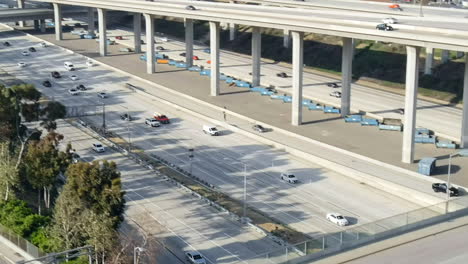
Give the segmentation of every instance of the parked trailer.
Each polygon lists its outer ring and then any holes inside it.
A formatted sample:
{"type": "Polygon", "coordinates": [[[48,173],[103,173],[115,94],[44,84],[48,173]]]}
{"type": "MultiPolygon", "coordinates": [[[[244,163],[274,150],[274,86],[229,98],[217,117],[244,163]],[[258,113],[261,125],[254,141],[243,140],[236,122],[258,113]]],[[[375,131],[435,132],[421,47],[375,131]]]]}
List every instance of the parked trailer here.
{"type": "Polygon", "coordinates": [[[329,106],[325,107],[323,109],[324,114],[325,113],[335,113],[339,114],[340,113],[340,109],[339,109],[329,106]]]}
{"type": "Polygon", "coordinates": [[[193,66],[187,69],[190,71],[200,72],[201,70],[202,69],[198,66],[193,66]]]}
{"type": "Polygon", "coordinates": [[[257,87],[259,86],[250,88],[250,91],[253,92],[258,92],[260,93],[264,91],[268,91],[264,88],[262,87],[257,87]]]}
{"type": "Polygon", "coordinates": [[[237,80],[235,83],[237,87],[243,87],[250,88],[251,86],[248,82],[237,80]]]}
{"type": "Polygon", "coordinates": [[[378,120],[377,119],[363,118],[361,122],[360,122],[362,126],[366,126],[364,125],[371,126],[378,126],[379,124],[378,120]]]}
{"type": "Polygon", "coordinates": [[[176,64],[176,68],[186,68],[187,66],[187,64],[183,62],[180,62],[176,64]]]}
{"type": "Polygon", "coordinates": [[[313,103],[309,105],[308,108],[310,110],[322,110],[324,109],[322,105],[318,105],[318,104],[313,103]]]}
{"type": "Polygon", "coordinates": [[[436,140],[436,138],[432,136],[415,136],[415,143],[431,144],[435,144],[436,140]]]}
{"type": "Polygon", "coordinates": [[[344,118],[345,122],[352,123],[358,123],[362,121],[362,116],[360,115],[349,115],[344,118]]]}
{"type": "Polygon", "coordinates": [[[272,91],[266,90],[264,91],[262,91],[261,94],[263,96],[270,96],[276,94],[272,91]]]}
{"type": "Polygon", "coordinates": [[[440,140],[436,143],[436,147],[438,148],[441,148],[456,149],[456,144],[451,141],[445,140],[440,140]]]}
{"type": "Polygon", "coordinates": [[[291,103],[292,101],[292,97],[290,96],[284,96],[283,99],[283,103],[291,103]]]}
{"type": "Polygon", "coordinates": [[[383,124],[379,124],[379,129],[382,130],[398,131],[402,131],[402,125],[391,125],[383,124]]]}
{"type": "Polygon", "coordinates": [[[307,106],[313,103],[312,102],[312,101],[307,99],[303,99],[302,104],[303,106],[307,106]]]}
{"type": "Polygon", "coordinates": [[[233,78],[229,77],[227,78],[226,78],[225,82],[228,84],[234,83],[236,80],[233,78]]]}
{"type": "Polygon", "coordinates": [[[285,96],[283,95],[279,95],[273,94],[275,95],[271,95],[270,98],[273,99],[279,100],[283,100],[285,96]]]}

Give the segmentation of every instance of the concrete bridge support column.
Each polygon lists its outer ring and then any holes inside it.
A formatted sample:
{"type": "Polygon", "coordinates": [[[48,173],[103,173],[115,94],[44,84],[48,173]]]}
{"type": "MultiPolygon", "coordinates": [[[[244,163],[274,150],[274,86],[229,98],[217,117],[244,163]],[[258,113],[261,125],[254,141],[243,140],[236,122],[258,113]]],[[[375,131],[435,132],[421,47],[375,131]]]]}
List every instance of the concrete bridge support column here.
{"type": "MultiPolygon", "coordinates": [[[[21,9],[25,8],[25,0],[17,0],[17,6],[20,10],[21,9]]],[[[21,27],[25,27],[26,25],[26,21],[19,21],[19,26],[21,27]]]]}
{"type": "Polygon", "coordinates": [[[229,40],[232,41],[234,40],[236,35],[237,25],[233,23],[230,23],[229,26],[229,40]]]}
{"type": "Polygon", "coordinates": [[[194,37],[193,20],[191,19],[185,19],[185,40],[186,48],[185,46],[186,52],[186,63],[187,67],[192,67],[193,65],[193,43],[194,37]]]}
{"type": "Polygon", "coordinates": [[[433,74],[432,73],[432,71],[434,56],[434,49],[432,48],[426,48],[426,56],[425,63],[424,74],[429,75],[433,74]]]}
{"type": "Polygon", "coordinates": [[[39,20],[35,20],[33,21],[34,25],[34,29],[38,31],[39,29],[39,20]]]}
{"type": "Polygon", "coordinates": [[[406,75],[405,98],[405,107],[404,124],[403,139],[402,158],[402,162],[407,163],[412,163],[414,160],[414,139],[415,135],[416,113],[417,99],[418,85],[419,63],[419,58],[420,48],[418,47],[407,46],[407,56],[406,75]]]}
{"type": "Polygon", "coordinates": [[[456,59],[462,58],[465,54],[466,53],[457,51],[456,57],[458,58],[456,59]]]}
{"type": "Polygon", "coordinates": [[[155,45],[154,36],[155,32],[154,25],[154,18],[152,15],[148,14],[144,14],[146,30],[146,51],[147,73],[151,74],[155,72],[155,45]]]}
{"type": "Polygon", "coordinates": [[[252,85],[253,87],[258,86],[260,85],[261,73],[261,32],[259,27],[253,27],[252,30],[252,85]]]}
{"type": "Polygon", "coordinates": [[[53,3],[54,11],[54,18],[55,32],[56,40],[59,41],[63,39],[62,28],[62,23],[61,25],[62,18],[62,14],[61,5],[56,3],[53,3]]]}
{"type": "Polygon", "coordinates": [[[99,8],[97,9],[98,13],[99,41],[99,47],[100,55],[102,56],[106,56],[107,54],[107,36],[106,27],[107,29],[106,21],[107,11],[104,9],[99,8]]]}
{"type": "Polygon", "coordinates": [[[289,44],[291,36],[290,31],[285,29],[284,31],[283,29],[283,47],[285,48],[289,48],[289,44]]]}
{"type": "Polygon", "coordinates": [[[40,21],[40,32],[45,33],[46,31],[46,23],[44,19],[43,19],[41,20],[40,21]]]}
{"type": "Polygon", "coordinates": [[[301,125],[302,121],[302,105],[303,67],[303,40],[304,32],[296,32],[291,32],[293,44],[292,55],[292,103],[292,125],[297,126],[301,125]]]}
{"type": "Polygon", "coordinates": [[[441,55],[441,63],[445,63],[449,61],[449,51],[447,50],[442,50],[441,55]]]}
{"type": "Polygon", "coordinates": [[[141,14],[139,13],[134,13],[133,16],[134,37],[134,49],[135,53],[141,53],[141,14]]]}
{"type": "Polygon", "coordinates": [[[460,145],[461,148],[468,148],[468,53],[465,53],[465,67],[464,76],[463,97],[463,106],[462,123],[462,127],[460,145]]]}
{"type": "Polygon", "coordinates": [[[211,93],[210,91],[211,96],[218,96],[220,93],[220,85],[219,81],[220,75],[219,70],[220,58],[220,54],[219,50],[220,46],[220,42],[219,38],[220,32],[220,27],[219,22],[209,22],[210,26],[210,40],[211,62],[211,83],[210,88],[211,86],[211,93]]]}
{"type": "Polygon", "coordinates": [[[342,58],[342,74],[341,109],[341,114],[343,117],[350,114],[351,93],[352,73],[353,49],[354,49],[353,42],[351,38],[342,38],[343,43],[342,58]]]}
{"type": "Polygon", "coordinates": [[[94,8],[90,7],[88,9],[87,19],[88,27],[88,33],[90,34],[94,34],[95,32],[95,17],[94,8]]]}

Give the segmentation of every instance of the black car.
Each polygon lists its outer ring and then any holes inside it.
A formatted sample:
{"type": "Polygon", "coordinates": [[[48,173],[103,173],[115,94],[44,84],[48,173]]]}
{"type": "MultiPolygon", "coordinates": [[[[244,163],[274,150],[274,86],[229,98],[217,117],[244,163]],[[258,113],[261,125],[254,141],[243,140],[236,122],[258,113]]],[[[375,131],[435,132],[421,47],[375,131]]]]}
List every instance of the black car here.
{"type": "Polygon", "coordinates": [[[269,87],[265,88],[267,91],[272,92],[276,94],[277,92],[277,90],[273,87],[269,87]]]}
{"type": "Polygon", "coordinates": [[[61,78],[61,76],[59,72],[55,71],[53,71],[52,73],[51,71],[51,76],[54,78],[61,78]]]}
{"type": "Polygon", "coordinates": [[[28,50],[31,52],[36,52],[36,49],[34,47],[30,47],[28,50]]]}
{"type": "Polygon", "coordinates": [[[386,24],[378,24],[376,27],[376,29],[380,30],[389,31],[393,31],[393,27],[390,26],[386,24]]]}
{"type": "Polygon", "coordinates": [[[145,44],[144,40],[140,40],[141,45],[142,44],[145,44]]]}
{"type": "MultiPolygon", "coordinates": [[[[447,193],[447,185],[444,183],[435,183],[431,185],[434,192],[440,192],[447,193]]],[[[450,196],[459,196],[459,191],[458,189],[454,187],[451,187],[449,188],[450,192],[450,196]]]]}
{"type": "Polygon", "coordinates": [[[132,121],[132,117],[126,113],[121,115],[120,114],[120,118],[125,121],[132,121]]]}
{"type": "Polygon", "coordinates": [[[267,129],[260,125],[256,124],[252,126],[252,129],[258,132],[262,133],[267,132],[267,129]]]}
{"type": "Polygon", "coordinates": [[[11,46],[11,44],[7,41],[6,41],[2,43],[4,44],[2,45],[7,46],[11,46]]]}
{"type": "Polygon", "coordinates": [[[76,27],[80,27],[83,26],[79,23],[75,23],[74,26],[76,27]]]}
{"type": "Polygon", "coordinates": [[[339,88],[340,86],[336,83],[328,83],[327,86],[333,88],[339,88]]]}
{"type": "Polygon", "coordinates": [[[165,50],[165,48],[161,46],[157,46],[156,49],[157,50],[162,50],[160,51],[165,50]]]}
{"type": "Polygon", "coordinates": [[[80,91],[86,91],[87,90],[85,86],[82,84],[80,84],[76,86],[76,89],[80,91]]]}
{"type": "Polygon", "coordinates": [[[185,57],[186,55],[186,53],[180,53],[179,56],[185,57]]]}
{"type": "Polygon", "coordinates": [[[286,78],[289,76],[284,72],[279,72],[281,73],[277,73],[276,76],[282,78],[286,78]]]}
{"type": "Polygon", "coordinates": [[[42,85],[45,87],[51,87],[52,85],[50,81],[48,80],[46,80],[42,82],[42,85]]]}
{"type": "Polygon", "coordinates": [[[190,5],[188,7],[187,5],[185,9],[188,10],[196,10],[196,8],[194,6],[190,5]]]}

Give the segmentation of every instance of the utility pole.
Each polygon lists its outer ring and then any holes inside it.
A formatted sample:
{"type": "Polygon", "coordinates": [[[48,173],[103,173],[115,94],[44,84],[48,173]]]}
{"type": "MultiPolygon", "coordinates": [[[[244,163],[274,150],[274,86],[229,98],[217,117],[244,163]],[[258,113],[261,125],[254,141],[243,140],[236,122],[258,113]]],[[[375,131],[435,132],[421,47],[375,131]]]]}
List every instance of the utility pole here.
{"type": "Polygon", "coordinates": [[[106,125],[105,110],[105,102],[102,102],[103,106],[103,110],[102,121],[102,128],[105,135],[106,132],[106,125]]]}

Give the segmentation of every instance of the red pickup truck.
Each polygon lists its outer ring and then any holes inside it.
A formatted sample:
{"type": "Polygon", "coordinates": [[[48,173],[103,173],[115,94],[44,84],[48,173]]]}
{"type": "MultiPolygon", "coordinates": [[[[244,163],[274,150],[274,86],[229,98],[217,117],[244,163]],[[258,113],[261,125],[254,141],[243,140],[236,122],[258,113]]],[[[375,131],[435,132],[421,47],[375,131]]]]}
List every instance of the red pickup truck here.
{"type": "Polygon", "coordinates": [[[155,112],[154,114],[154,118],[162,124],[169,124],[170,122],[169,118],[166,115],[155,112]]]}

